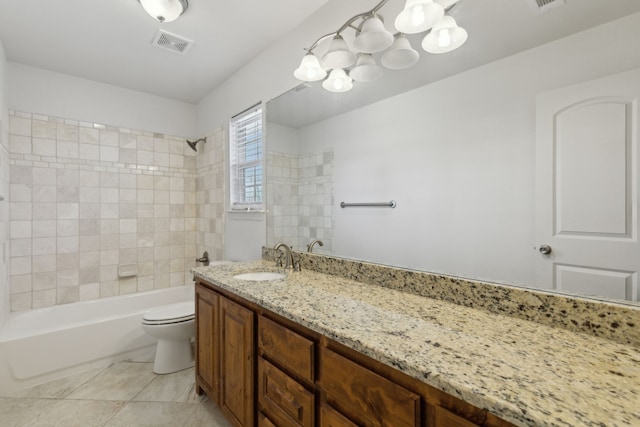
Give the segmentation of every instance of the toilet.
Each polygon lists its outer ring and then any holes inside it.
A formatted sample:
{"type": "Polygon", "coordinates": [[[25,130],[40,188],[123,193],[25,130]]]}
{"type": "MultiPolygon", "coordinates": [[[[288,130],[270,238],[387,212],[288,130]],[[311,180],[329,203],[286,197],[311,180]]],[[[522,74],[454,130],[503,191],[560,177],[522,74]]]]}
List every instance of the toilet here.
{"type": "Polygon", "coordinates": [[[162,306],[145,313],[142,320],[142,328],[148,334],[158,339],[153,370],[156,374],[166,374],[176,372],[194,366],[194,357],[191,340],[195,335],[195,301],[188,301],[162,306]]]}

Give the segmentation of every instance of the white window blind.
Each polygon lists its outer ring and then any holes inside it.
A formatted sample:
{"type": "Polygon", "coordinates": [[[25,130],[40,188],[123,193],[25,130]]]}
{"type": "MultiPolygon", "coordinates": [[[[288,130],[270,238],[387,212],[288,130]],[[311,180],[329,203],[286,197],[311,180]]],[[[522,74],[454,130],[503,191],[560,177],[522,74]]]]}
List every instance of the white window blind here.
{"type": "Polygon", "coordinates": [[[232,210],[258,210],[263,208],[263,155],[264,151],[263,134],[263,112],[260,104],[232,118],[230,125],[230,169],[231,177],[230,202],[232,210]]]}

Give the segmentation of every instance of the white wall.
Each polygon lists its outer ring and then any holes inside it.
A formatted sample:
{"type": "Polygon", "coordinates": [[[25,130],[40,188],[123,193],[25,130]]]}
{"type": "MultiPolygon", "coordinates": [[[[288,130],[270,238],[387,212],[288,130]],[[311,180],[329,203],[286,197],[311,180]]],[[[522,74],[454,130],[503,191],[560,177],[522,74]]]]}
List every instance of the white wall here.
{"type": "MultiPolygon", "coordinates": [[[[325,34],[328,28],[337,28],[344,23],[343,17],[354,15],[362,11],[362,4],[357,2],[329,2],[301,25],[237,72],[223,84],[202,99],[197,105],[197,134],[206,135],[219,126],[227,128],[230,117],[260,101],[266,102],[296,86],[300,82],[293,77],[293,71],[298,65],[304,52],[300,46],[310,46],[320,34],[325,34]]],[[[256,248],[266,244],[266,220],[264,215],[257,217],[253,213],[251,220],[244,220],[238,214],[232,213],[227,215],[225,222],[225,246],[227,250],[226,256],[231,259],[252,259],[261,254],[256,248]]]]}
{"type": "Polygon", "coordinates": [[[16,111],[22,111],[120,127],[177,136],[196,137],[196,109],[195,105],[76,77],[15,63],[8,63],[8,79],[11,83],[8,94],[9,108],[16,111]]]}
{"type": "Polygon", "coordinates": [[[310,46],[320,34],[325,34],[327,30],[340,27],[344,22],[344,17],[354,15],[362,11],[362,2],[351,2],[333,1],[327,3],[297,28],[255,58],[199,102],[197,108],[197,127],[199,136],[208,134],[220,125],[228,125],[229,118],[261,100],[265,102],[274,98],[298,85],[300,81],[294,78],[293,71],[299,64],[304,52],[303,47],[310,46]]]}
{"type": "Polygon", "coordinates": [[[301,152],[316,152],[329,146],[335,149],[335,207],[341,202],[384,201],[396,199],[397,209],[335,209],[334,253],[355,258],[488,280],[534,286],[534,245],[542,243],[534,241],[535,96],[540,92],[640,67],[640,13],[619,20],[484,66],[300,130],[301,152]]]}
{"type": "Polygon", "coordinates": [[[4,197],[5,201],[0,201],[0,325],[9,311],[9,292],[10,294],[9,281],[10,268],[9,261],[9,151],[8,128],[9,124],[8,113],[6,98],[6,89],[7,61],[2,43],[0,40],[0,196],[4,197]]]}

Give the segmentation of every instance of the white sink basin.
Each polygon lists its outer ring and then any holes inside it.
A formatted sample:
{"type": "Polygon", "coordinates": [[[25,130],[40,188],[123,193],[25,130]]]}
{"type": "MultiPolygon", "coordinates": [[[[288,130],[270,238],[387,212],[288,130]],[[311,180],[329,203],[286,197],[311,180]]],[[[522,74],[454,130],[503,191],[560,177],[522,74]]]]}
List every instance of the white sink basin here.
{"type": "Polygon", "coordinates": [[[250,281],[270,281],[275,280],[282,279],[286,277],[286,275],[278,272],[258,271],[260,272],[251,272],[237,275],[232,277],[235,279],[250,281]]]}

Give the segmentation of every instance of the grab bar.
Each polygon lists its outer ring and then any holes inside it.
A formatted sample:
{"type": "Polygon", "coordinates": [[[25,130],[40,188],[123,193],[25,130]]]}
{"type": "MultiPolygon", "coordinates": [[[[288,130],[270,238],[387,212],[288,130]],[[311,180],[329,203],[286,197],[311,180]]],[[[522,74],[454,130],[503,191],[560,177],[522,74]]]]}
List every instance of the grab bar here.
{"type": "Polygon", "coordinates": [[[341,208],[350,207],[387,207],[394,208],[396,207],[396,203],[393,199],[389,202],[385,202],[363,203],[349,203],[341,202],[340,205],[341,208]]]}

